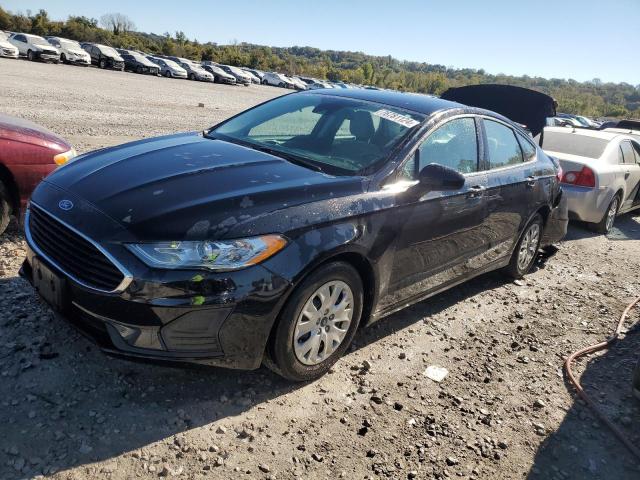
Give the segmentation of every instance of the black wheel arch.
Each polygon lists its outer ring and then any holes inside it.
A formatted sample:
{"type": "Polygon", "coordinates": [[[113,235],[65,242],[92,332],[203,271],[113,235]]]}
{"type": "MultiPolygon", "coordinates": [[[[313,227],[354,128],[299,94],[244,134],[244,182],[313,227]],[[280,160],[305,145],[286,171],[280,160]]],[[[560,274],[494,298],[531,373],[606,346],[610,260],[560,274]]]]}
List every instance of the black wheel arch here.
{"type": "Polygon", "coordinates": [[[10,204],[13,214],[17,217],[19,217],[21,213],[20,210],[20,194],[19,189],[15,180],[12,174],[7,167],[0,163],[0,181],[8,191],[10,204]]]}

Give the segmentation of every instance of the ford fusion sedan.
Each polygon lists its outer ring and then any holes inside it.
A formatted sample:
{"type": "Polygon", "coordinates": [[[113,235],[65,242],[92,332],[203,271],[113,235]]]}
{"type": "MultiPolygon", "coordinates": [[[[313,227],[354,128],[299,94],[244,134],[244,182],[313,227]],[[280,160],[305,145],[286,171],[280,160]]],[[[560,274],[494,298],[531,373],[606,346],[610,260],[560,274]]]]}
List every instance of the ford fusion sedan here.
{"type": "Polygon", "coordinates": [[[640,208],[640,145],[637,138],[616,132],[556,127],[549,127],[544,130],[543,147],[547,153],[559,159],[563,172],[562,181],[571,219],[586,222],[595,232],[608,233],[613,227],[616,216],[640,208]]]}
{"type": "Polygon", "coordinates": [[[69,143],[42,127],[26,120],[6,115],[0,114],[0,177],[0,234],[4,232],[12,215],[19,219],[25,211],[27,201],[36,185],[47,175],[61,165],[66,163],[75,157],[76,153],[69,143]]]}
{"type": "Polygon", "coordinates": [[[48,62],[58,63],[60,59],[60,53],[58,49],[53,46],[43,38],[36,35],[20,33],[15,33],[10,36],[8,40],[13,46],[17,48],[21,56],[26,56],[28,60],[32,61],[37,60],[48,62]]]}
{"type": "Polygon", "coordinates": [[[19,57],[19,52],[17,48],[8,41],[8,35],[4,32],[0,31],[0,57],[17,58],[19,57]]]}
{"type": "Polygon", "coordinates": [[[67,39],[59,37],[50,36],[46,39],[51,45],[57,48],[60,52],[60,61],[64,63],[86,66],[91,65],[91,57],[80,45],[77,41],[67,39]]]}
{"type": "Polygon", "coordinates": [[[163,58],[148,56],[147,58],[158,66],[160,70],[160,74],[168,78],[175,78],[186,79],[188,76],[187,71],[183,68],[177,63],[171,60],[163,58]]]}
{"type": "Polygon", "coordinates": [[[92,63],[102,69],[110,69],[123,71],[125,67],[124,60],[114,48],[96,43],[82,43],[81,45],[83,49],[89,53],[92,63]]]}
{"type": "Polygon", "coordinates": [[[34,191],[26,224],[28,253],[21,272],[49,304],[94,339],[105,352],[129,357],[189,362],[248,369],[265,364],[289,380],[304,381],[323,375],[349,346],[358,329],[404,307],[490,270],[501,269],[513,277],[523,277],[534,264],[539,247],[560,239],[566,231],[566,214],[556,166],[519,125],[496,113],[423,95],[353,89],[349,90],[319,90],[282,96],[232,117],[205,132],[180,134],[143,140],[87,154],[53,173],[34,191]]]}

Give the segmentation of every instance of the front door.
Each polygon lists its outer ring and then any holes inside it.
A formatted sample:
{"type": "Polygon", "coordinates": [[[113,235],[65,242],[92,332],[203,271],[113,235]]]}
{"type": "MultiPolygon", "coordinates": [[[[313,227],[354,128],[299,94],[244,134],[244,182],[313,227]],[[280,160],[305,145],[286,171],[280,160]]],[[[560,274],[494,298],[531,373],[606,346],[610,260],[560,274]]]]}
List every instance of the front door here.
{"type": "Polygon", "coordinates": [[[479,169],[479,138],[475,117],[467,116],[449,120],[428,134],[414,156],[401,168],[407,179],[416,179],[419,171],[428,164],[435,163],[450,167],[464,174],[466,178],[465,185],[458,191],[430,191],[399,206],[396,212],[401,221],[398,226],[396,251],[392,266],[386,295],[382,296],[378,306],[383,309],[400,302],[416,299],[468,275],[478,268],[477,258],[481,257],[488,247],[482,228],[486,215],[485,193],[487,185],[487,175],[479,169]]]}

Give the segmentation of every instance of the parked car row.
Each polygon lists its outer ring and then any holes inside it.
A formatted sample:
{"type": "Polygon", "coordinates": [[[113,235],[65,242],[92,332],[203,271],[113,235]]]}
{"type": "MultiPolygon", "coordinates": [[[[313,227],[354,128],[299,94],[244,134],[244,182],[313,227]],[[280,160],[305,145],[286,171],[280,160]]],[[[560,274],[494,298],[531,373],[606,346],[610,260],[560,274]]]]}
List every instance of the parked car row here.
{"type": "Polygon", "coordinates": [[[97,43],[82,42],[54,36],[44,38],[36,35],[19,33],[8,34],[0,30],[0,56],[15,58],[21,56],[34,60],[81,65],[85,66],[94,65],[103,69],[124,70],[141,74],[161,75],[170,78],[187,79],[199,81],[248,86],[252,84],[260,84],[298,90],[309,90],[333,88],[353,88],[357,86],[338,82],[331,82],[310,77],[291,76],[275,72],[264,72],[254,68],[225,65],[210,61],[197,62],[186,58],[147,53],[135,50],[115,48],[97,43]]]}

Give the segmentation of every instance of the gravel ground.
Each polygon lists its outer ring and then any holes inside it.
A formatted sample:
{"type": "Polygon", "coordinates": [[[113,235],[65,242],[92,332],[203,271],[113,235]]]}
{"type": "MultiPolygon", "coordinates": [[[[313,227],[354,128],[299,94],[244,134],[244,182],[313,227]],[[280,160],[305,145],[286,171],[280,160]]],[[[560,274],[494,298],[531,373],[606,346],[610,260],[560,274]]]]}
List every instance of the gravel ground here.
{"type": "MultiPolygon", "coordinates": [[[[524,281],[510,282],[498,273],[485,275],[387,318],[359,334],[352,349],[326,377],[306,385],[290,385],[267,371],[239,372],[216,369],[179,369],[108,358],[35,298],[28,284],[16,276],[25,251],[24,239],[16,228],[0,238],[0,479],[29,478],[40,475],[56,479],[203,478],[286,478],[553,479],[639,479],[640,466],[567,386],[561,372],[562,359],[571,351],[606,338],[625,305],[639,293],[640,216],[622,216],[608,239],[574,225],[554,256],[542,260],[524,281]],[[438,384],[423,374],[432,364],[448,368],[448,376],[438,384]]],[[[69,139],[82,151],[146,136],[205,127],[238,111],[284,92],[266,87],[230,87],[83,68],[0,60],[0,110],[38,122],[69,139]]],[[[640,405],[630,394],[631,370],[640,349],[640,333],[631,331],[609,351],[580,362],[577,367],[586,388],[607,413],[636,444],[640,444],[640,405]]]]}

